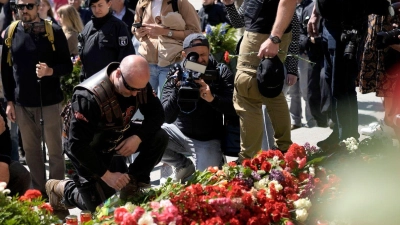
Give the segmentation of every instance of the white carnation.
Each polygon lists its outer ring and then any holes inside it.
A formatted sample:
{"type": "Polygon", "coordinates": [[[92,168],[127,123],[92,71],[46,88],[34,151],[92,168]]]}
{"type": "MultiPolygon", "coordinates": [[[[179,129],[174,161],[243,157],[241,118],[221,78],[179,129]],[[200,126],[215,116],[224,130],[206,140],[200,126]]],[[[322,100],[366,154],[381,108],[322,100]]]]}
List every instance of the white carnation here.
{"type": "Polygon", "coordinates": [[[131,203],[132,202],[128,202],[123,206],[126,210],[127,208],[127,211],[132,213],[134,210],[136,206],[131,203]]]}
{"type": "Polygon", "coordinates": [[[294,202],[294,205],[296,209],[304,209],[308,210],[312,205],[311,201],[309,199],[305,198],[301,198],[294,202]]]}
{"type": "Polygon", "coordinates": [[[270,186],[270,185],[272,182],[275,186],[275,190],[278,192],[283,189],[283,187],[278,181],[275,180],[271,181],[268,185],[269,188],[270,186]]]}
{"type": "Polygon", "coordinates": [[[296,220],[302,222],[303,222],[307,219],[308,215],[308,213],[306,209],[298,209],[294,212],[296,212],[296,220]]]}
{"type": "Polygon", "coordinates": [[[5,188],[7,185],[7,183],[5,182],[0,182],[0,192],[2,192],[5,188]]]}
{"type": "Polygon", "coordinates": [[[157,225],[154,222],[153,218],[149,212],[145,212],[147,213],[144,213],[140,219],[139,218],[138,225],[157,225]]]}

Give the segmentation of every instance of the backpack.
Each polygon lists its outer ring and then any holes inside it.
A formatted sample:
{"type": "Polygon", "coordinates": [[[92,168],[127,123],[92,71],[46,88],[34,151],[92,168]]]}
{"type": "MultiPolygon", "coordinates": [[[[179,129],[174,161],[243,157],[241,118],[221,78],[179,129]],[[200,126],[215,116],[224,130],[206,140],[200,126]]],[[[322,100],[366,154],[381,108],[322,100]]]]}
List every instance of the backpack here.
{"type": "MultiPolygon", "coordinates": [[[[175,12],[179,13],[178,1],[179,0],[171,0],[166,3],[168,4],[172,4],[173,12],[175,12]]],[[[142,22],[143,14],[145,10],[146,6],[144,6],[140,9],[142,9],[142,15],[140,17],[140,22],[142,22]]]]}
{"type": "MultiPolygon", "coordinates": [[[[5,43],[8,48],[7,63],[10,65],[8,66],[12,66],[11,53],[11,51],[12,41],[15,29],[20,21],[21,20],[17,20],[17,21],[12,22],[9,27],[8,32],[7,38],[5,39],[5,43]]],[[[46,35],[52,46],[53,50],[55,52],[54,37],[52,25],[52,21],[50,20],[45,19],[44,21],[46,33],[46,35]]]]}

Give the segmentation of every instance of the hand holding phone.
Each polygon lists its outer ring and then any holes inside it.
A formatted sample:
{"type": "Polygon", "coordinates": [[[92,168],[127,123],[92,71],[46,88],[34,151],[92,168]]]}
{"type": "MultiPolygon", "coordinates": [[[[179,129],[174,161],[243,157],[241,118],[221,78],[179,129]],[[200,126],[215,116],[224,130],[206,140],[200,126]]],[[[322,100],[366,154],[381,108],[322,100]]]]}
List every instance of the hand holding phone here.
{"type": "Polygon", "coordinates": [[[132,26],[138,29],[138,28],[142,27],[142,23],[141,22],[139,23],[133,23],[132,26]]]}

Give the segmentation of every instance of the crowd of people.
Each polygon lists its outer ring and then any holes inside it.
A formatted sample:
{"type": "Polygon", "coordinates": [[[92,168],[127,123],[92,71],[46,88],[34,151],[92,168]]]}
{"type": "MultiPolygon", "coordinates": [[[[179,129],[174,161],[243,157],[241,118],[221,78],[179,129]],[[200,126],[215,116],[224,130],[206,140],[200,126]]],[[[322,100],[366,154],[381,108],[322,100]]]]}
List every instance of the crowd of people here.
{"type": "Polygon", "coordinates": [[[291,131],[301,127],[332,127],[332,132],[328,138],[316,144],[324,151],[335,151],[340,141],[350,137],[359,138],[358,126],[357,83],[363,93],[376,92],[378,97],[384,97],[385,116],[380,123],[371,124],[363,133],[370,135],[377,131],[390,130],[400,138],[400,110],[396,100],[400,91],[398,79],[400,40],[392,35],[386,35],[398,21],[398,17],[385,12],[358,14],[347,17],[347,11],[336,17],[330,15],[329,6],[344,11],[336,5],[327,5],[328,0],[266,0],[203,0],[203,7],[197,11],[188,0],[91,0],[85,1],[17,0],[13,2],[1,0],[0,27],[2,46],[1,59],[2,97],[5,107],[0,109],[0,181],[6,181],[12,193],[22,193],[29,188],[39,189],[54,208],[54,213],[64,218],[70,208],[94,211],[97,206],[118,191],[122,200],[127,200],[144,188],[150,187],[150,172],[161,162],[173,168],[172,179],[177,182],[185,182],[196,170],[203,170],[210,166],[221,166],[224,162],[224,139],[226,124],[233,125],[240,135],[240,141],[237,145],[237,163],[252,157],[260,150],[275,149],[286,152],[291,144],[291,131]],[[225,23],[244,31],[239,33],[237,71],[234,75],[225,64],[218,62],[210,52],[210,43],[203,33],[207,24],[214,25],[225,23]],[[81,61],[80,84],[74,88],[73,97],[64,106],[59,77],[72,73],[72,59],[78,56],[81,61]],[[20,133],[28,170],[18,163],[18,128],[20,133]],[[78,172],[72,179],[65,179],[65,154],[78,172]],[[302,124],[301,98],[305,100],[305,125],[302,124]],[[49,178],[45,171],[46,153],[49,161],[49,178]],[[140,113],[144,119],[132,120],[135,113],[140,113]],[[138,154],[133,162],[129,160],[132,154],[138,154]]]}

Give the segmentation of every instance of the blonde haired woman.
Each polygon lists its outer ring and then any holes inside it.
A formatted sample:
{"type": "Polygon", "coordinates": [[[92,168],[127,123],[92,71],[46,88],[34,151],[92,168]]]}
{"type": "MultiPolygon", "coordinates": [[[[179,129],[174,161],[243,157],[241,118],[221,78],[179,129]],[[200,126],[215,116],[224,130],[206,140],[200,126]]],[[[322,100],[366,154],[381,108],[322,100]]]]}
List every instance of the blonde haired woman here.
{"type": "Polygon", "coordinates": [[[75,56],[78,55],[78,35],[83,29],[83,24],[80,17],[78,13],[74,7],[70,5],[65,5],[60,7],[57,11],[57,12],[59,19],[60,26],[61,26],[66,36],[70,53],[71,56],[75,56]]]}

